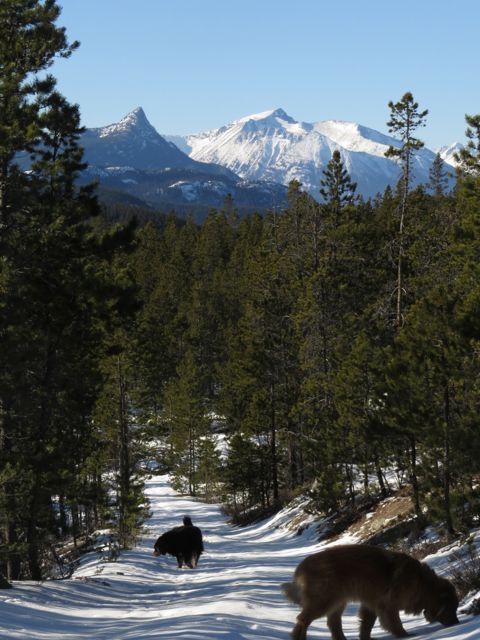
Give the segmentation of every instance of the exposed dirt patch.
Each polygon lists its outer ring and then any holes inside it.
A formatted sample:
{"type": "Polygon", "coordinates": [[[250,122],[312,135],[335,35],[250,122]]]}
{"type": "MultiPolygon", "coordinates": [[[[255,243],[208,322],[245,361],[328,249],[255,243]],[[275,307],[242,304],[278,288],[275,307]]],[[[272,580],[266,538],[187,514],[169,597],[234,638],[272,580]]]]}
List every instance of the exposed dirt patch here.
{"type": "Polygon", "coordinates": [[[358,520],[349,527],[348,532],[364,541],[369,541],[381,534],[385,534],[388,530],[395,529],[400,525],[412,520],[414,513],[411,499],[407,496],[398,496],[384,500],[379,503],[375,509],[365,514],[358,520]]]}

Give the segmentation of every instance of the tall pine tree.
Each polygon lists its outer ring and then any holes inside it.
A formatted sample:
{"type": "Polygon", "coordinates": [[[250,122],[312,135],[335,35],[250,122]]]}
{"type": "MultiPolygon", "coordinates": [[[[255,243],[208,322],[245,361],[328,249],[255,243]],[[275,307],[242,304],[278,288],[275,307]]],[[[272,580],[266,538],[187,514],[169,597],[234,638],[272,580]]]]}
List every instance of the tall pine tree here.
{"type": "Polygon", "coordinates": [[[387,123],[390,132],[400,137],[402,143],[400,147],[390,146],[384,156],[399,159],[402,172],[401,184],[401,201],[399,215],[397,242],[397,267],[396,290],[396,308],[395,319],[397,327],[402,327],[404,320],[403,298],[404,294],[404,272],[403,268],[405,244],[405,222],[407,214],[408,196],[413,180],[412,168],[414,153],[423,147],[424,143],[414,136],[415,130],[424,125],[428,110],[420,111],[418,103],[414,99],[411,93],[407,91],[399,102],[395,103],[390,101],[388,105],[391,111],[390,119],[387,123]]]}
{"type": "Polygon", "coordinates": [[[78,141],[81,130],[78,110],[57,93],[53,76],[40,76],[58,56],[68,57],[76,46],[67,43],[64,29],[55,25],[61,10],[54,0],[7,0],[0,5],[0,242],[2,257],[0,303],[0,347],[2,354],[0,383],[0,491],[3,514],[0,538],[0,561],[12,579],[28,575],[39,580],[45,573],[47,553],[58,537],[67,534],[72,520],[78,516],[83,534],[92,524],[86,494],[98,481],[85,473],[93,448],[91,414],[99,378],[98,351],[108,313],[118,302],[118,289],[112,284],[108,265],[122,234],[111,233],[103,238],[94,232],[92,223],[100,210],[90,187],[77,188],[76,180],[83,167],[78,141]],[[30,172],[20,170],[21,160],[28,160],[30,172]]]}

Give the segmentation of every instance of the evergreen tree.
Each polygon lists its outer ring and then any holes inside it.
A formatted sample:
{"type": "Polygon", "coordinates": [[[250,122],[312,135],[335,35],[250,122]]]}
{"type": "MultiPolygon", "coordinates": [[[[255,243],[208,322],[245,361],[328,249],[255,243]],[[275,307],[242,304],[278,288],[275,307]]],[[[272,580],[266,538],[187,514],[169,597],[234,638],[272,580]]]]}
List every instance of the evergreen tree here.
{"type": "Polygon", "coordinates": [[[437,153],[430,169],[428,186],[433,195],[439,197],[444,196],[448,188],[449,174],[445,168],[445,164],[439,153],[437,153]]]}
{"type": "Polygon", "coordinates": [[[465,118],[468,126],[466,130],[465,134],[468,139],[467,145],[456,154],[456,159],[460,164],[461,170],[468,175],[478,176],[480,172],[480,114],[472,116],[467,114],[465,118]]]}
{"type": "Polygon", "coordinates": [[[66,38],[65,29],[54,24],[60,15],[60,8],[54,0],[4,0],[0,6],[0,210],[0,225],[2,230],[10,223],[9,212],[13,203],[14,193],[24,179],[18,169],[17,159],[20,154],[26,156],[37,149],[41,140],[42,128],[39,116],[45,103],[54,90],[55,82],[51,75],[40,79],[38,74],[50,67],[56,57],[68,58],[79,43],[69,44],[66,38]]]}
{"type": "Polygon", "coordinates": [[[282,215],[280,223],[281,231],[281,242],[284,247],[285,259],[290,262],[299,286],[303,285],[306,277],[312,273],[318,266],[320,258],[321,246],[321,237],[324,225],[324,216],[321,206],[308,194],[301,189],[301,184],[294,180],[289,183],[287,196],[289,205],[287,209],[282,215]]]}
{"type": "Polygon", "coordinates": [[[199,365],[195,360],[193,351],[188,350],[177,368],[176,377],[170,381],[165,392],[163,418],[169,433],[168,441],[169,447],[169,453],[168,460],[171,467],[175,487],[179,490],[190,495],[197,495],[199,491],[199,469],[201,462],[201,440],[211,438],[207,408],[199,365]]]}
{"type": "Polygon", "coordinates": [[[391,111],[390,119],[387,123],[390,132],[400,137],[402,144],[399,148],[390,146],[384,156],[399,159],[402,171],[401,190],[401,201],[399,217],[397,241],[398,245],[397,250],[396,312],[396,327],[402,327],[404,320],[403,302],[404,290],[404,274],[403,270],[404,252],[404,229],[407,212],[408,196],[412,182],[412,165],[415,152],[424,146],[423,142],[413,136],[418,127],[425,126],[425,119],[429,110],[420,111],[411,93],[407,91],[399,102],[395,103],[390,101],[388,105],[391,111]]]}
{"type": "Polygon", "coordinates": [[[228,499],[233,508],[234,517],[245,516],[249,510],[265,503],[265,491],[264,487],[265,477],[265,471],[262,467],[263,460],[261,453],[261,446],[255,442],[251,435],[241,431],[234,434],[229,440],[228,456],[224,467],[223,478],[228,499]]]}
{"type": "Polygon", "coordinates": [[[395,352],[391,361],[390,383],[388,393],[388,402],[393,414],[400,412],[402,416],[398,423],[408,417],[408,429],[402,428],[403,433],[411,432],[410,438],[414,437],[417,454],[417,469],[410,468],[418,475],[418,484],[415,499],[417,510],[421,499],[427,504],[434,519],[443,521],[449,534],[454,532],[455,511],[454,504],[466,496],[458,473],[465,464],[465,447],[474,446],[474,434],[470,430],[470,407],[476,395],[475,387],[471,382],[479,365],[472,360],[473,347],[458,330],[458,306],[455,293],[440,285],[432,287],[427,296],[414,305],[409,312],[409,323],[398,337],[395,352]]]}
{"type": "Polygon", "coordinates": [[[225,417],[228,431],[235,432],[240,429],[254,380],[246,363],[249,342],[248,329],[244,328],[244,317],[247,311],[251,289],[251,282],[250,271],[252,265],[258,262],[259,248],[262,241],[264,220],[259,216],[246,217],[240,222],[236,235],[236,239],[226,271],[226,287],[232,311],[232,319],[230,323],[225,329],[225,360],[217,370],[219,385],[218,394],[215,400],[215,407],[217,412],[225,417]]]}
{"type": "Polygon", "coordinates": [[[225,328],[235,319],[236,300],[228,290],[227,276],[226,271],[233,245],[234,233],[231,223],[235,218],[228,220],[224,213],[213,210],[209,213],[200,230],[192,267],[194,276],[191,294],[191,305],[187,312],[189,325],[188,338],[196,353],[198,362],[201,363],[201,372],[206,397],[212,399],[216,393],[216,385],[219,367],[225,356],[225,328]]]}
{"type": "Polygon", "coordinates": [[[325,202],[332,210],[334,214],[338,214],[345,206],[354,202],[357,184],[352,181],[347,170],[344,166],[339,150],[334,150],[331,159],[328,163],[326,168],[323,172],[324,178],[320,183],[321,185],[320,192],[325,202]]]}
{"type": "Polygon", "coordinates": [[[136,250],[131,259],[132,276],[136,282],[141,307],[135,319],[135,325],[130,327],[132,336],[131,349],[132,364],[135,370],[136,384],[132,390],[133,394],[132,398],[141,414],[141,419],[158,425],[161,413],[163,393],[168,380],[174,375],[182,336],[176,326],[176,318],[183,299],[188,291],[186,282],[189,277],[189,261],[176,265],[176,250],[181,242],[181,231],[177,222],[170,215],[162,232],[149,223],[139,230],[136,250]]]}
{"type": "Polygon", "coordinates": [[[135,378],[132,370],[130,353],[128,347],[130,341],[123,330],[117,330],[110,338],[109,354],[102,360],[103,385],[96,404],[94,415],[94,421],[97,431],[97,441],[105,451],[101,473],[109,476],[110,504],[110,520],[112,524],[112,531],[120,548],[130,548],[134,542],[145,512],[142,508],[143,498],[143,476],[140,464],[146,458],[147,444],[144,440],[146,433],[144,425],[137,423],[133,402],[135,378]]]}
{"type": "Polygon", "coordinates": [[[210,501],[217,500],[219,495],[222,479],[221,473],[222,469],[222,465],[220,457],[213,434],[207,432],[207,436],[202,438],[199,443],[198,450],[198,461],[196,474],[197,484],[202,495],[205,500],[210,501]]]}
{"type": "Polygon", "coordinates": [[[281,239],[277,221],[271,216],[263,224],[263,236],[245,263],[245,298],[235,334],[231,336],[229,347],[230,360],[228,367],[230,378],[227,387],[233,394],[227,405],[222,399],[222,407],[229,407],[235,419],[235,428],[262,444],[259,450],[264,459],[262,470],[262,500],[265,505],[278,502],[281,484],[285,481],[281,474],[285,437],[290,432],[289,406],[295,388],[294,375],[296,368],[296,351],[292,344],[295,340],[290,306],[295,290],[289,288],[290,283],[280,247],[281,239]]]}
{"type": "Polygon", "coordinates": [[[307,280],[296,301],[295,314],[301,372],[301,386],[294,414],[302,425],[302,444],[306,478],[315,477],[318,481],[316,495],[323,509],[337,505],[349,481],[346,473],[352,457],[347,451],[344,438],[338,438],[339,429],[345,429],[339,423],[339,414],[337,405],[338,385],[337,375],[346,359],[361,325],[362,312],[377,299],[377,282],[375,278],[374,264],[378,251],[372,248],[374,226],[370,208],[365,205],[358,205],[358,210],[346,207],[341,217],[335,217],[322,229],[318,267],[307,280]],[[329,480],[333,481],[329,490],[325,492],[319,488],[329,480]]]}
{"type": "Polygon", "coordinates": [[[64,30],[54,24],[61,11],[55,1],[7,0],[0,5],[0,217],[0,248],[2,252],[0,338],[2,365],[0,372],[0,500],[4,509],[0,539],[1,559],[10,578],[43,578],[49,549],[56,539],[70,532],[70,522],[80,524],[74,534],[85,533],[95,524],[99,478],[89,473],[95,441],[92,432],[91,418],[96,391],[100,382],[98,346],[104,338],[105,319],[118,303],[119,288],[111,281],[111,259],[117,248],[129,242],[122,230],[98,235],[92,228],[100,209],[90,187],[77,188],[75,181],[83,166],[78,141],[81,131],[78,108],[69,104],[56,90],[52,76],[37,76],[50,66],[56,56],[68,57],[76,45],[68,46],[64,30]],[[28,155],[30,172],[19,170],[20,155],[28,155]]]}

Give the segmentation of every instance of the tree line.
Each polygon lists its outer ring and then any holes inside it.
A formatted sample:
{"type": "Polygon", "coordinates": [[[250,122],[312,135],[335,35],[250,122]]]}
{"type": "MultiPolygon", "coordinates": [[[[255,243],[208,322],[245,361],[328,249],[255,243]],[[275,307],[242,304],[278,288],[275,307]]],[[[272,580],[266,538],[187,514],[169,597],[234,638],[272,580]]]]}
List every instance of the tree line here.
{"type": "MultiPolygon", "coordinates": [[[[275,507],[288,497],[309,486],[315,506],[324,512],[355,501],[358,492],[388,494],[393,470],[409,486],[418,522],[441,521],[450,533],[475,521],[478,513],[478,312],[478,228],[479,198],[478,132],[462,153],[455,189],[447,191],[447,167],[438,159],[432,168],[429,184],[413,188],[408,155],[417,141],[410,130],[399,150],[402,178],[396,187],[367,202],[355,197],[355,189],[337,151],[324,172],[320,204],[303,191],[299,182],[290,183],[288,209],[238,220],[230,201],[222,211],[212,211],[202,226],[176,224],[172,217],[162,233],[147,225],[140,230],[138,250],[132,258],[143,304],[130,343],[137,373],[149,360],[152,367],[140,383],[148,415],[155,415],[159,438],[169,446],[162,454],[182,490],[208,496],[215,486],[240,517],[253,509],[275,507]],[[218,438],[212,425],[227,435],[226,452],[218,451],[218,438]]],[[[412,95],[407,93],[396,107],[419,111],[412,95]]],[[[470,134],[478,120],[469,118],[470,134]]]]}
{"type": "Polygon", "coordinates": [[[54,77],[47,71],[57,57],[68,58],[79,43],[68,43],[64,29],[55,25],[61,10],[54,1],[6,0],[0,4],[0,501],[0,571],[11,580],[27,576],[40,580],[57,557],[56,544],[69,536],[77,544],[99,525],[112,522],[123,545],[131,539],[132,523],[141,511],[138,488],[132,470],[137,463],[125,436],[125,367],[122,357],[122,330],[138,306],[125,261],[134,241],[134,225],[108,226],[101,221],[101,209],[92,186],[78,188],[76,181],[84,166],[78,140],[82,131],[78,107],[69,103],[57,90],[54,77]],[[27,158],[29,170],[22,169],[27,158]]]}
{"type": "Polygon", "coordinates": [[[467,116],[467,146],[461,151],[455,189],[447,190],[448,175],[440,158],[433,164],[429,184],[412,189],[412,154],[423,145],[415,133],[427,118],[410,93],[391,106],[390,128],[402,145],[389,151],[403,169],[400,183],[369,201],[360,199],[337,151],[324,171],[318,203],[294,180],[289,187],[287,208],[240,219],[230,197],[200,225],[168,215],[158,224],[115,223],[99,203],[93,186],[79,187],[76,181],[84,166],[78,140],[82,131],[79,110],[60,94],[48,69],[57,57],[69,57],[77,47],[56,24],[60,11],[54,0],[6,0],[0,4],[0,387],[0,571],[10,579],[45,577],[65,540],[81,545],[96,528],[110,526],[121,546],[131,545],[146,508],[142,489],[143,461],[154,456],[161,467],[170,470],[176,487],[193,495],[224,500],[236,516],[276,507],[289,497],[308,488],[315,508],[325,512],[355,501],[358,491],[388,495],[392,471],[409,485],[418,521],[443,521],[448,531],[471,525],[478,517],[479,300],[480,116],[467,116]],[[29,159],[29,171],[20,169],[24,157],[29,159]]]}

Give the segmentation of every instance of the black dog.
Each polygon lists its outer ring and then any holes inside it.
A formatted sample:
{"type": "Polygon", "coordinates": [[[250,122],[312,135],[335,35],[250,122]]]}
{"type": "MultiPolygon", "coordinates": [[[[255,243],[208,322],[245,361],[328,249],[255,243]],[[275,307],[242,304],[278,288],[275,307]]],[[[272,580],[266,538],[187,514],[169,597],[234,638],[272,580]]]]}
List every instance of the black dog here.
{"type": "Polygon", "coordinates": [[[177,560],[177,566],[180,568],[187,566],[193,568],[197,566],[200,555],[204,550],[202,534],[200,529],[192,524],[191,518],[186,515],[183,519],[184,525],[172,529],[161,535],[157,540],[154,546],[154,556],[169,554],[175,556],[177,560]]]}

